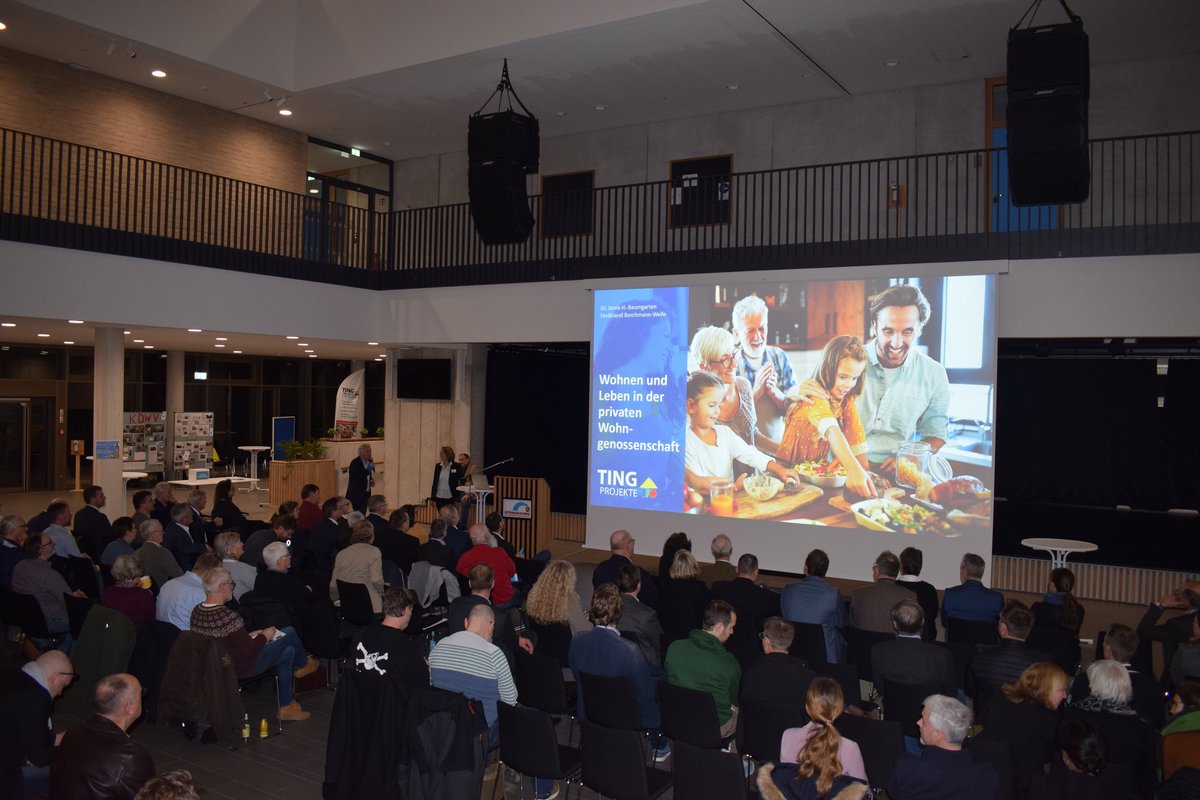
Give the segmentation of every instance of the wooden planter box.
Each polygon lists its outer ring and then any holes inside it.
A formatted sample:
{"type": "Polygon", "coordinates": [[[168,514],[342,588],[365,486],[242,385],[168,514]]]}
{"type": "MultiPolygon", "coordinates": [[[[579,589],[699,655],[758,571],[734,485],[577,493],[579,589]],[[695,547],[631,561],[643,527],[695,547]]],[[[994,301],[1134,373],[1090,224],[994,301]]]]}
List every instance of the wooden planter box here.
{"type": "Polygon", "coordinates": [[[322,499],[332,496],[337,492],[336,468],[334,459],[321,459],[317,460],[287,461],[271,461],[269,473],[269,501],[274,507],[288,500],[300,501],[300,493],[303,486],[310,483],[320,486],[322,499]]]}

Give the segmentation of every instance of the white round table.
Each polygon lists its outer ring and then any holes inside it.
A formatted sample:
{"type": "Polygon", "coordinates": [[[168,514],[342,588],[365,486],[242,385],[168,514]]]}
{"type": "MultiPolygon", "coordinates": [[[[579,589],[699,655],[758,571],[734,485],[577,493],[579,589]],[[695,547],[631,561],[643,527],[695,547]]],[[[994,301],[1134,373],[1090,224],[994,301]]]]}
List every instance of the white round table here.
{"type": "Polygon", "coordinates": [[[1052,538],[1028,538],[1022,540],[1021,544],[1032,549],[1045,550],[1050,554],[1053,569],[1065,567],[1068,554],[1075,553],[1092,552],[1098,550],[1098,546],[1090,542],[1075,540],[1052,538]]]}
{"type": "Polygon", "coordinates": [[[475,517],[478,521],[480,512],[482,511],[487,503],[488,496],[492,494],[494,490],[494,486],[489,485],[482,487],[472,486],[469,491],[474,495],[478,509],[475,517]]]}
{"type": "Polygon", "coordinates": [[[238,449],[249,453],[250,457],[250,475],[251,485],[243,490],[248,492],[255,491],[267,491],[259,487],[258,482],[258,453],[272,449],[268,446],[239,446],[238,449]]]}

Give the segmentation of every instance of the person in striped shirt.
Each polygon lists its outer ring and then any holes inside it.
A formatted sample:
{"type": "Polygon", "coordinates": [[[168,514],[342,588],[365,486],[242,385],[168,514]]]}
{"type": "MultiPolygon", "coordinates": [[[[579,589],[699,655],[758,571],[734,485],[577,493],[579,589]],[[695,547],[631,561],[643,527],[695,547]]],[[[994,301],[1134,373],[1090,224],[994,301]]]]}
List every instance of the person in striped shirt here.
{"type": "Polygon", "coordinates": [[[439,641],[429,657],[431,683],[438,688],[461,693],[482,703],[489,728],[489,741],[493,743],[498,740],[497,723],[497,701],[516,704],[517,692],[507,660],[500,648],[492,644],[491,640],[495,625],[495,614],[491,607],[480,603],[472,608],[466,620],[464,629],[439,641]]]}

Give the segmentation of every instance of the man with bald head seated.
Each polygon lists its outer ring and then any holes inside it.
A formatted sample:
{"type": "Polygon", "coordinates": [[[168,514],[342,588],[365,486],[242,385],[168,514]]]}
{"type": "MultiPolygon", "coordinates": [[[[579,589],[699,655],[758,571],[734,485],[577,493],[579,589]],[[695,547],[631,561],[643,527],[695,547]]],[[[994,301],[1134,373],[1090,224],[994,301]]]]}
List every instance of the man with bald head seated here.
{"type": "Polygon", "coordinates": [[[144,746],[130,738],[126,731],[142,716],[142,686],[134,675],[122,673],[103,677],[95,687],[93,699],[94,714],[81,725],[66,732],[55,756],[50,778],[49,800],[69,800],[85,797],[95,800],[132,800],[140,789],[155,773],[155,766],[152,758],[144,746]]]}
{"type": "Polygon", "coordinates": [[[512,582],[516,569],[514,562],[498,545],[483,523],[476,523],[468,530],[472,547],[459,558],[455,570],[464,577],[468,577],[471,568],[477,564],[483,563],[492,567],[495,578],[495,584],[491,594],[491,601],[496,607],[503,608],[508,606],[513,600],[516,594],[512,582]]]}
{"type": "MultiPolygon", "coordinates": [[[[616,530],[610,537],[610,550],[612,554],[609,559],[597,565],[594,571],[592,580],[594,588],[606,583],[620,585],[619,569],[624,564],[631,563],[636,541],[630,532],[623,530],[616,530]]],[[[641,575],[641,588],[638,600],[652,608],[657,608],[658,592],[654,577],[646,570],[639,567],[641,575]]]]}
{"type": "Polygon", "coordinates": [[[0,798],[33,797],[46,794],[49,778],[49,767],[55,746],[61,739],[61,734],[56,736],[51,720],[52,703],[77,676],[68,657],[59,650],[50,650],[18,669],[0,676],[0,717],[4,722],[0,727],[0,798]]]}

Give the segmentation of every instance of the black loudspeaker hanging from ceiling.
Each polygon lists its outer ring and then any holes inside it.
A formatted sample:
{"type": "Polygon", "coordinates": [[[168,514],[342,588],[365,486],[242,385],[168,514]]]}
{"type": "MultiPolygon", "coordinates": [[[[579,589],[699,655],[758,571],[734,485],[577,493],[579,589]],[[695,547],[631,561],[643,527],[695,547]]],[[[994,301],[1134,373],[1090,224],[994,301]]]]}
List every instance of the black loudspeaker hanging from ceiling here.
{"type": "Polygon", "coordinates": [[[1024,206],[1084,202],[1090,194],[1090,161],[1088,147],[1088,106],[1090,94],[1090,63],[1088,38],[1083,29],[1082,19],[1071,11],[1064,0],[1058,0],[1070,20],[1065,23],[1034,26],[1033,21],[1042,0],[1035,1],[1007,35],[1007,103],[1006,112],[1009,189],[1013,205],[1024,206]],[[1030,24],[1022,28],[1027,16],[1030,24]]]}
{"type": "Polygon", "coordinates": [[[468,135],[468,185],[471,214],[480,239],[487,245],[523,243],[533,230],[534,220],[528,200],[525,175],[538,172],[540,152],[539,122],[521,102],[511,84],[505,58],[501,79],[494,93],[482,107],[469,118],[468,135]],[[497,100],[497,111],[488,113],[483,112],[493,99],[497,100]],[[525,114],[512,110],[513,99],[525,114]]]}

